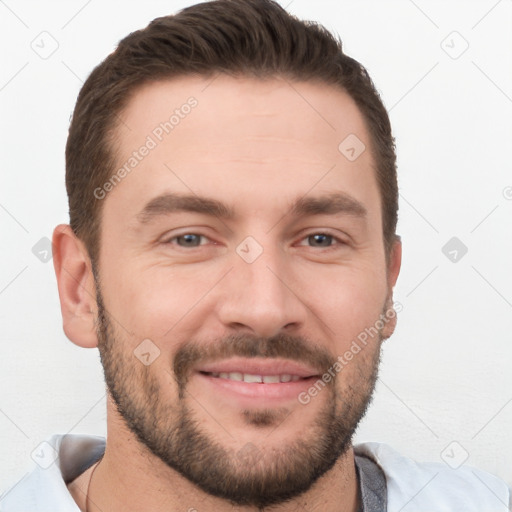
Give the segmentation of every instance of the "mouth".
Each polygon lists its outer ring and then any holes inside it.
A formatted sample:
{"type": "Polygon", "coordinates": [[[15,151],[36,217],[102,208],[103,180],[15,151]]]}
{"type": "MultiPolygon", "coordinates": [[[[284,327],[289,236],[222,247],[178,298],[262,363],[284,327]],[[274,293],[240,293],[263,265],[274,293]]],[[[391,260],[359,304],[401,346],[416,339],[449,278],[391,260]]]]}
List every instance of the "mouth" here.
{"type": "Polygon", "coordinates": [[[206,375],[215,378],[225,379],[233,381],[255,384],[272,384],[279,383],[296,382],[300,380],[305,380],[305,378],[297,375],[287,374],[265,375],[261,375],[237,372],[200,372],[206,375]]]}
{"type": "Polygon", "coordinates": [[[238,358],[233,359],[206,364],[196,369],[195,374],[200,377],[200,381],[218,399],[224,396],[232,404],[242,407],[248,407],[252,405],[265,406],[288,400],[297,400],[298,395],[320,378],[319,370],[298,362],[285,360],[272,360],[261,358],[248,359],[238,358]]]}

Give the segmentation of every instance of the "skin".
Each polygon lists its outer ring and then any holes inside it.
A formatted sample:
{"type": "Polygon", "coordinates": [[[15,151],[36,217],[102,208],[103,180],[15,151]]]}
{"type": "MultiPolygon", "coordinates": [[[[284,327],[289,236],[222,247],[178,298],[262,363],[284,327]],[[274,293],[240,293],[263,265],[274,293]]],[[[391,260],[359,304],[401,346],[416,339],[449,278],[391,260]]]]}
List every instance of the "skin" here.
{"type": "MultiPolygon", "coordinates": [[[[204,345],[234,334],[269,337],[285,334],[312,340],[312,346],[336,357],[344,353],[363,330],[375,324],[383,310],[390,304],[401,261],[401,245],[396,240],[387,263],[382,232],[381,204],[368,132],[358,108],[347,94],[326,84],[287,82],[277,78],[265,81],[219,76],[213,81],[191,76],[150,84],[139,89],[121,116],[125,124],[117,128],[118,160],[120,167],[162,121],[193,95],[199,104],[104,198],[99,263],[102,296],[123,354],[129,357],[144,338],[153,340],[161,355],[148,367],[160,385],[159,402],[176,403],[178,388],[172,369],[173,356],[190,339],[204,345]],[[225,220],[211,214],[179,211],[154,218],[143,225],[136,218],[146,204],[164,191],[216,199],[233,211],[234,217],[225,220]],[[298,215],[290,208],[298,198],[327,197],[335,191],[347,195],[365,208],[365,216],[345,212],[298,215]],[[352,163],[337,148],[348,134],[355,134],[368,148],[352,163]],[[236,248],[250,235],[264,251],[253,263],[246,263],[236,248]],[[182,247],[177,237],[190,232],[205,236],[198,247],[182,247]],[[323,232],[334,237],[330,246],[318,246],[309,236],[323,232]]],[[[95,469],[90,489],[88,511],[170,510],[253,511],[256,507],[234,505],[202,491],[155,456],[130,432],[109,396],[107,410],[108,440],[104,458],[69,487],[82,511],[91,473],[95,469]]],[[[186,389],[194,398],[188,405],[205,433],[228,450],[237,452],[249,443],[264,451],[266,457],[297,439],[314,439],[315,427],[332,395],[323,390],[306,406],[293,399],[242,398],[221,390],[196,374],[191,374],[186,389]],[[255,412],[272,409],[280,418],[266,426],[251,424],[242,411],[255,412]]],[[[85,348],[98,346],[96,290],[90,261],[84,245],[65,224],[54,229],[54,256],[65,334],[76,344],[85,348]]],[[[295,499],[271,508],[280,512],[300,510],[356,511],[358,503],[353,451],[350,447],[314,485],[295,499]]],[[[377,361],[382,341],[393,333],[396,319],[389,320],[381,331],[381,339],[374,338],[340,373],[334,385],[340,393],[361,386],[377,361]]]]}

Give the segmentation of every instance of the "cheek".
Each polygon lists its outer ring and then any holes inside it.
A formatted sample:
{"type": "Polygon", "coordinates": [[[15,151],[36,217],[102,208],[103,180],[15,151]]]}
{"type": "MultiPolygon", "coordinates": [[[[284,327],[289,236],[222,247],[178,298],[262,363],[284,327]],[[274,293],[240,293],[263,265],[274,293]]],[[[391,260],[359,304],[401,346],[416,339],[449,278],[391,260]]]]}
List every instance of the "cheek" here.
{"type": "Polygon", "coordinates": [[[325,324],[327,337],[336,339],[336,350],[341,350],[366,329],[371,327],[378,319],[384,306],[387,294],[387,287],[385,275],[374,270],[369,266],[362,266],[358,268],[337,268],[326,272],[323,276],[317,274],[312,282],[316,286],[310,286],[304,294],[305,302],[314,314],[325,324]]]}
{"type": "Polygon", "coordinates": [[[174,269],[160,265],[141,268],[124,268],[110,274],[107,289],[104,294],[109,311],[118,323],[137,338],[150,338],[157,342],[171,339],[176,332],[182,332],[188,326],[188,320],[204,310],[209,301],[205,299],[218,280],[217,274],[213,269],[185,268],[174,269]]]}

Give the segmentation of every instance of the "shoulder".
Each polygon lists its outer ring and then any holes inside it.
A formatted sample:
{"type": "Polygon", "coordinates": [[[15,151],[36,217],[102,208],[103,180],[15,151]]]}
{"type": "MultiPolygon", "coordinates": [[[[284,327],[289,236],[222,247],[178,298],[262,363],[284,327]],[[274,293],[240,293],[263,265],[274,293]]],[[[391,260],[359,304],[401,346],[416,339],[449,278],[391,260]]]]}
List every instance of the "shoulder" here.
{"type": "Polygon", "coordinates": [[[102,454],[106,441],[100,437],[73,435],[54,435],[39,445],[35,452],[33,458],[36,463],[35,468],[23,477],[7,491],[0,496],[0,512],[25,512],[29,511],[54,512],[81,512],[66,485],[72,481],[93,464],[102,454]]]}
{"type": "Polygon", "coordinates": [[[511,497],[509,488],[502,480],[486,472],[466,466],[454,469],[443,463],[419,463],[402,455],[386,444],[374,443],[364,443],[354,446],[355,454],[368,457],[377,463],[385,473],[388,495],[388,512],[449,512],[463,510],[467,512],[507,512],[511,497]]]}

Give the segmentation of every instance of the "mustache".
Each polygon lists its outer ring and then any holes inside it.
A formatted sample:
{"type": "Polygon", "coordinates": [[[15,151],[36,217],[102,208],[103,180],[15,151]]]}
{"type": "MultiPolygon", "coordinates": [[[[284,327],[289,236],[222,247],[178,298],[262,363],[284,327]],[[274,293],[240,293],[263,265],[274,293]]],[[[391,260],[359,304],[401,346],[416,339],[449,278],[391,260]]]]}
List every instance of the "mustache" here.
{"type": "Polygon", "coordinates": [[[319,374],[325,373],[336,361],[336,357],[326,349],[315,344],[305,337],[282,334],[271,337],[258,337],[247,334],[234,334],[212,342],[205,343],[189,342],[181,346],[175,354],[173,365],[174,373],[179,386],[183,389],[194,368],[202,363],[237,357],[254,358],[258,357],[271,358],[282,358],[305,363],[317,369],[319,374]]]}

